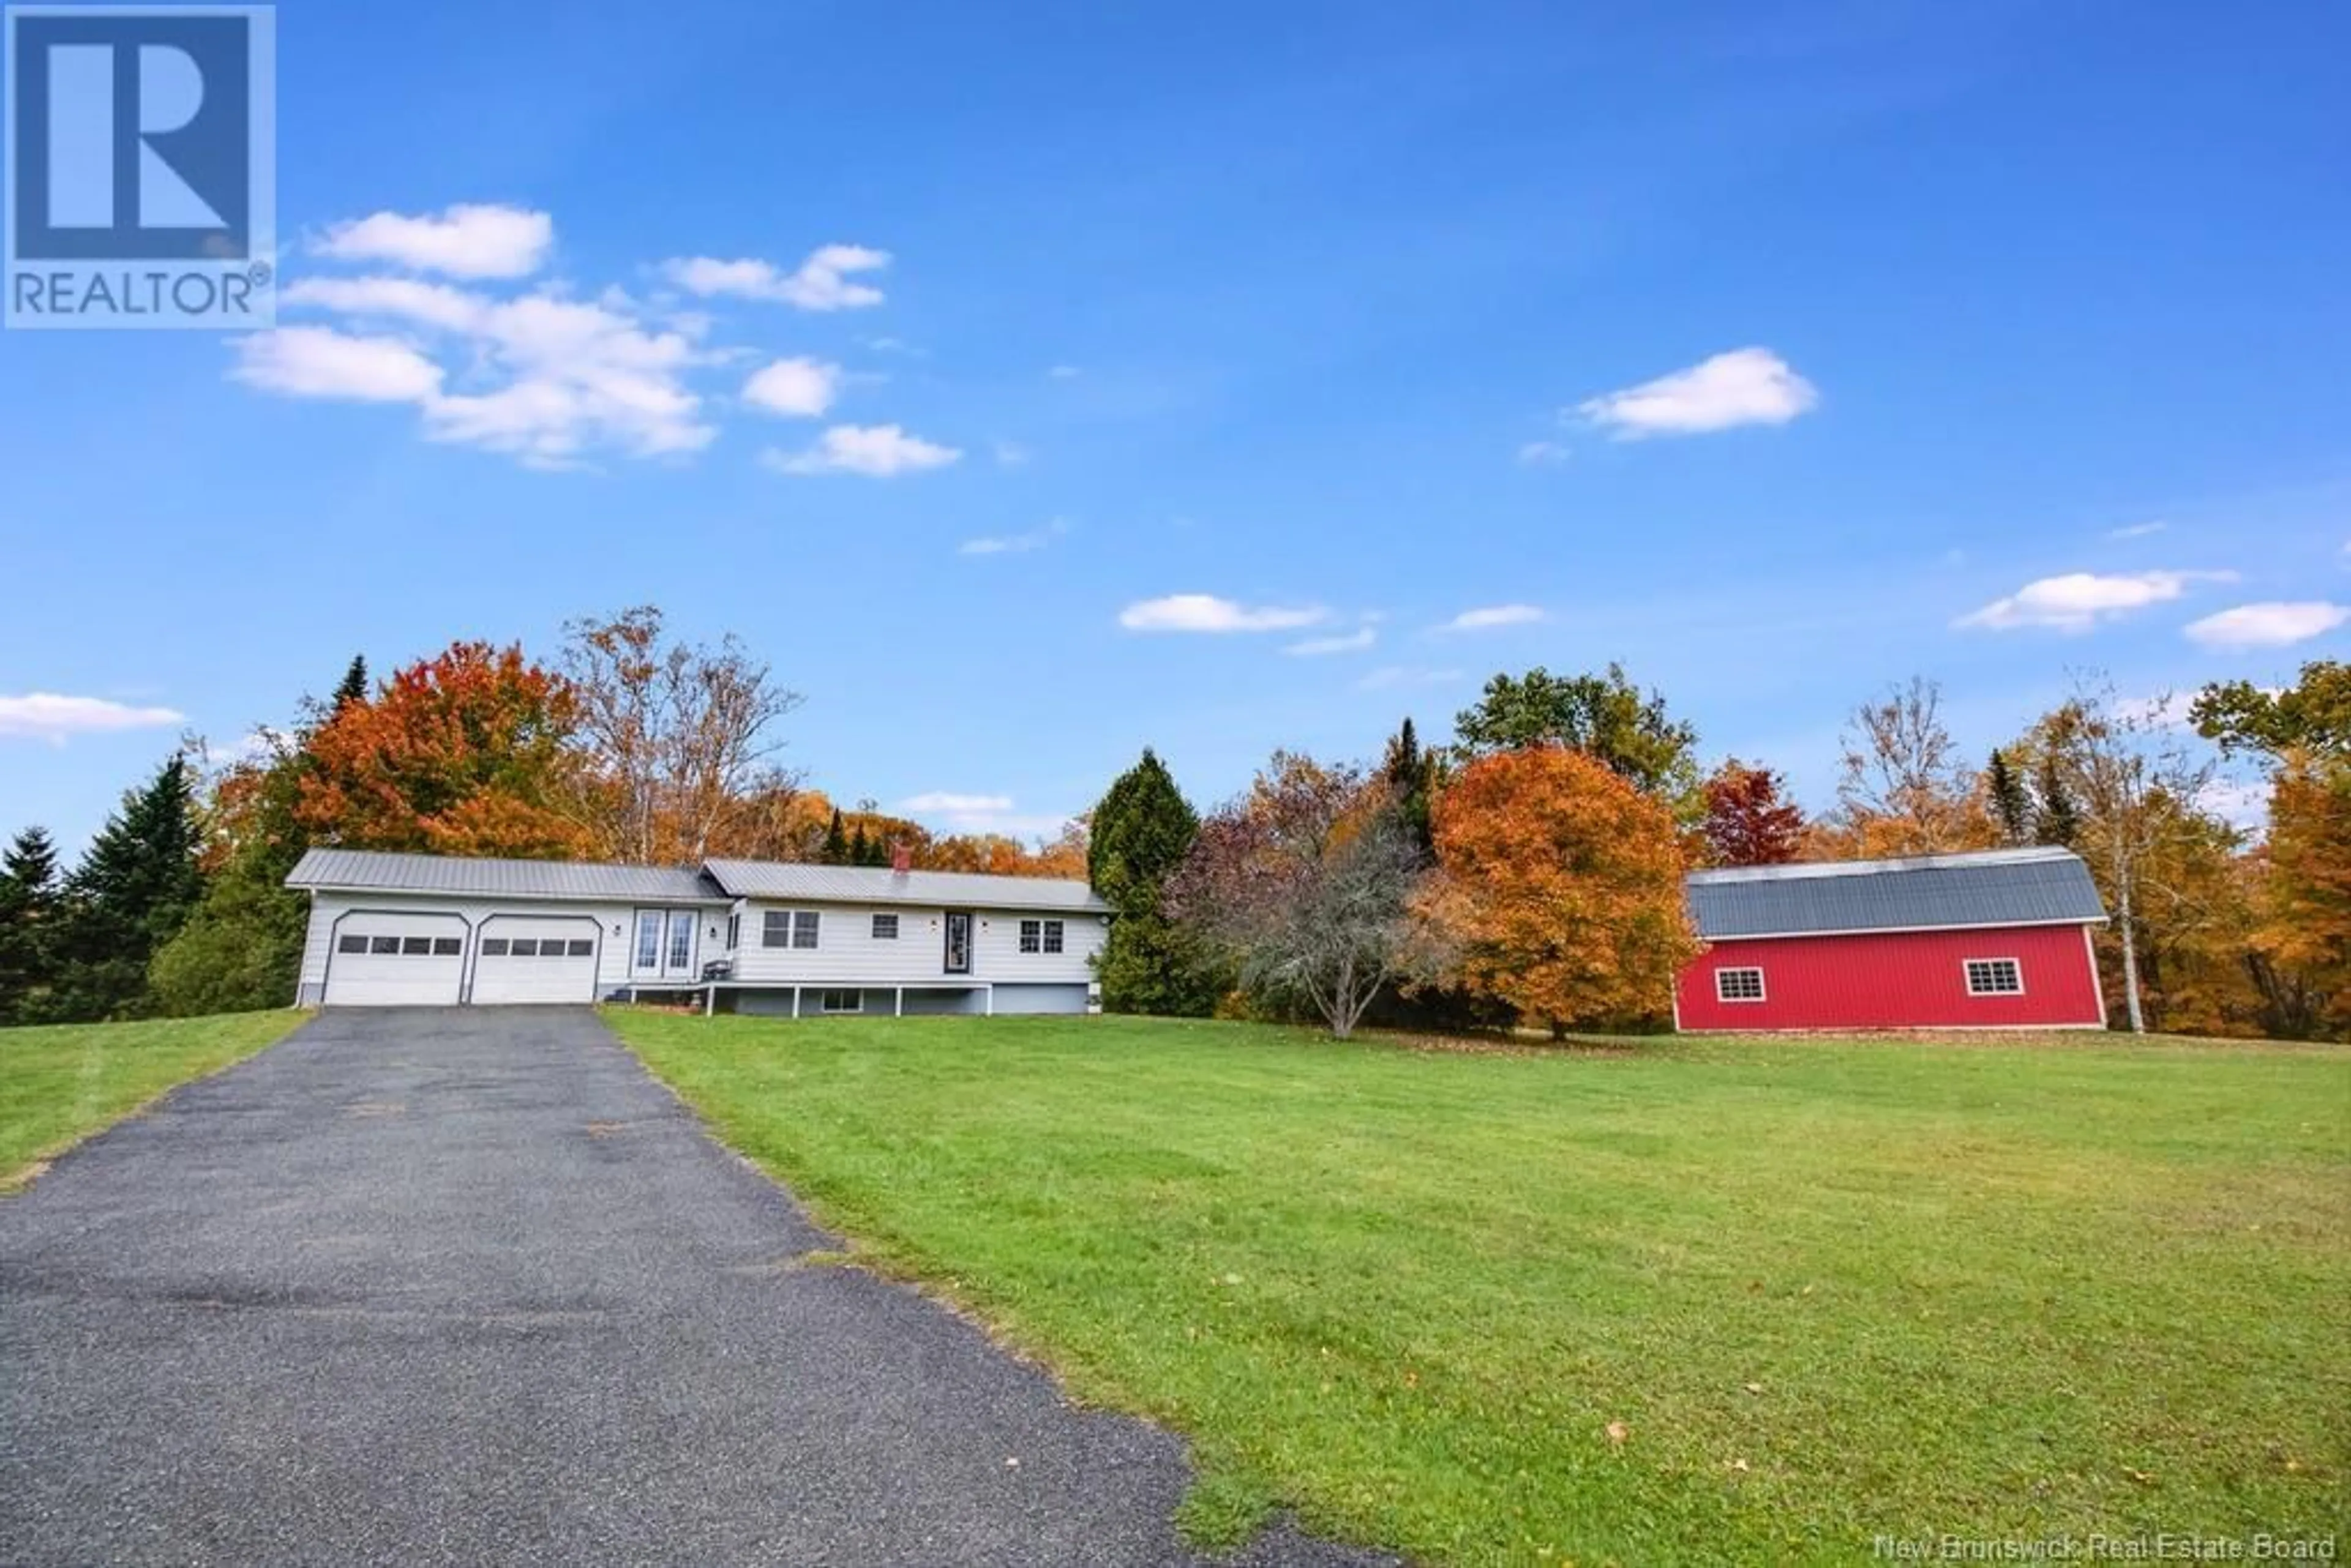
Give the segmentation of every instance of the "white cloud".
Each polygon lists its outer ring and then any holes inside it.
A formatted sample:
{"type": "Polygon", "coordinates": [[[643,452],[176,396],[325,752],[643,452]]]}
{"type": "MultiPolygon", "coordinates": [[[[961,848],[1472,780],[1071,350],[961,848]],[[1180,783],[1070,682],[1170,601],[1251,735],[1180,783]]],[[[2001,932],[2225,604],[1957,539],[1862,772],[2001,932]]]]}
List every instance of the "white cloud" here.
{"type": "Polygon", "coordinates": [[[531,275],[542,266],[553,243],[552,219],[547,213],[494,204],[456,204],[435,215],[407,215],[388,212],[335,225],[309,246],[315,254],[344,260],[382,261],[417,270],[470,278],[511,278],[531,275]]]}
{"type": "Polygon", "coordinates": [[[775,361],[751,375],[741,391],[745,402],[769,413],[789,417],[819,417],[828,411],[838,395],[841,375],[840,367],[804,357],[775,361]]]}
{"type": "Polygon", "coordinates": [[[977,538],[964,541],[958,548],[958,553],[972,556],[986,556],[1032,551],[1045,547],[1069,531],[1069,524],[1063,519],[1056,517],[1040,528],[1019,534],[977,538]]]}
{"type": "Polygon", "coordinates": [[[1061,363],[1049,367],[1047,374],[1050,379],[1061,380],[1070,380],[1079,378],[1082,373],[1080,368],[1072,364],[1061,363]]]}
{"type": "Polygon", "coordinates": [[[242,336],[235,341],[238,361],[229,373],[240,382],[280,395],[371,402],[423,402],[435,397],[444,377],[440,368],[407,342],[392,338],[351,336],[326,328],[293,327],[242,336]]]}
{"type": "Polygon", "coordinates": [[[1213,595],[1186,593],[1138,601],[1126,607],[1118,617],[1121,626],[1129,631],[1153,632],[1227,633],[1292,630],[1317,624],[1328,619],[1328,612],[1317,607],[1249,607],[1213,595]]]}
{"type": "Polygon", "coordinates": [[[1619,440],[1708,433],[1750,424],[1783,424],[1812,410],[1820,401],[1815,388],[1772,351],[1758,346],[1716,355],[1695,366],[1628,388],[1591,398],[1578,405],[1576,412],[1619,440]]]}
{"type": "Polygon", "coordinates": [[[31,737],[61,744],[74,736],[112,733],[179,725],[185,716],[167,707],[130,706],[101,698],[36,692],[19,695],[0,695],[0,737],[31,737]]]}
{"type": "Polygon", "coordinates": [[[762,455],[761,462],[779,472],[794,475],[847,473],[882,478],[954,464],[963,455],[960,450],[910,435],[895,423],[877,426],[837,425],[825,430],[817,446],[795,455],[770,449],[762,455]]]}
{"type": "Polygon", "coordinates": [[[2351,622],[2351,607],[2318,601],[2267,601],[2238,606],[2196,621],[2185,628],[2186,635],[2197,643],[2214,648],[2280,647],[2314,638],[2351,622]]]}
{"type": "Polygon", "coordinates": [[[1482,631],[1538,622],[1546,620],[1546,613],[1541,607],[1520,603],[1476,608],[1464,612],[1432,630],[1440,633],[1453,633],[1482,631]]]}
{"type": "Polygon", "coordinates": [[[2250,831],[2261,829],[2267,821],[2271,797],[2270,785],[2261,781],[2245,782],[2218,779],[2207,783],[2196,795],[2196,803],[2236,828],[2250,831]]]}
{"type": "Polygon", "coordinates": [[[465,332],[477,330],[490,308],[490,301],[477,293],[438,283],[388,276],[301,278],[287,286],[279,295],[281,305],[298,308],[308,307],[363,318],[401,319],[444,330],[465,332]]]}
{"type": "Polygon", "coordinates": [[[911,813],[948,813],[1002,812],[1010,810],[1015,803],[1011,796],[967,794],[947,791],[931,791],[909,798],[900,802],[899,810],[911,813]]]}
{"type": "Polygon", "coordinates": [[[2011,595],[1997,600],[1955,621],[1955,627],[2001,630],[2042,626],[2076,634],[2089,631],[2102,621],[2180,598],[2194,581],[2233,581],[2235,573],[2221,571],[2149,571],[2126,574],[2070,573],[2032,581],[2011,595]]]}
{"type": "Polygon", "coordinates": [[[1376,632],[1373,627],[1366,625],[1353,632],[1302,640],[1285,648],[1283,653],[1295,656],[1311,657],[1334,655],[1367,650],[1376,642],[1376,632]]]}
{"type": "Polygon", "coordinates": [[[1517,461],[1522,465],[1533,466],[1556,465],[1567,462],[1571,449],[1563,444],[1547,440],[1538,440],[1525,443],[1518,449],[1517,461]]]}
{"type": "Polygon", "coordinates": [[[2164,521],[2158,520],[2120,527],[2108,530],[2105,537],[2114,540],[2123,540],[2148,537],[2167,531],[2169,525],[2164,521]]]}
{"type": "Polygon", "coordinates": [[[1356,682],[1357,689],[1366,691],[1391,690],[1447,684],[1462,680],[1463,673],[1458,669],[1398,666],[1384,666],[1368,673],[1356,682]]]}
{"type": "Polygon", "coordinates": [[[833,244],[815,249],[796,269],[787,273],[773,263],[758,258],[723,260],[708,257],[674,258],[662,264],[662,274],[676,286],[700,297],[724,296],[788,304],[805,310],[824,311],[871,307],[883,302],[880,288],[851,280],[848,275],[886,268],[891,259],[889,253],[860,246],[833,244]]]}

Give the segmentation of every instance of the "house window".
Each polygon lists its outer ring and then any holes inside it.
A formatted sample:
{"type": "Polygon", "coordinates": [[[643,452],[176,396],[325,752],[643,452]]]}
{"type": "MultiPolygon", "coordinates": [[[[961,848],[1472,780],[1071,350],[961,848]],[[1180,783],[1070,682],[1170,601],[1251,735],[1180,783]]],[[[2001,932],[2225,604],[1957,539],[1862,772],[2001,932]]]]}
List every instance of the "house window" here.
{"type": "Polygon", "coordinates": [[[374,955],[397,955],[400,950],[400,937],[384,936],[371,938],[371,953],[374,955]]]}
{"type": "Polygon", "coordinates": [[[1063,950],[1064,922],[1058,920],[1047,920],[1043,922],[1042,949],[1045,954],[1061,954],[1063,950]]]}
{"type": "Polygon", "coordinates": [[[1715,979],[1718,1000],[1725,1003],[1742,1002],[1761,1002],[1766,1000],[1763,972],[1759,967],[1716,969],[1715,979]]]}
{"type": "Polygon", "coordinates": [[[739,911],[729,914],[726,928],[726,938],[725,945],[727,951],[732,952],[739,948],[739,942],[741,917],[739,911]]]}
{"type": "Polygon", "coordinates": [[[819,946],[820,932],[820,914],[812,911],[799,911],[792,914],[791,946],[796,949],[814,949],[819,946]]]}
{"type": "Polygon", "coordinates": [[[772,949],[790,946],[791,914],[787,911],[768,911],[763,915],[762,945],[772,949]]]}
{"type": "Polygon", "coordinates": [[[641,970],[656,970],[659,966],[662,938],[664,926],[664,916],[661,910],[640,910],[637,915],[635,952],[635,967],[641,970]]]}
{"type": "Polygon", "coordinates": [[[862,1011],[862,991],[854,989],[831,989],[821,993],[821,1010],[826,1013],[859,1013],[862,1011]]]}
{"type": "Polygon", "coordinates": [[[457,938],[450,937],[437,937],[433,940],[433,955],[438,956],[460,956],[462,950],[461,944],[457,938]]]}
{"type": "Polygon", "coordinates": [[[485,938],[480,945],[481,955],[486,957],[507,956],[509,945],[507,940],[503,938],[485,938]]]}
{"type": "Polygon", "coordinates": [[[874,914],[872,918],[872,938],[875,940],[896,940],[899,936],[899,916],[894,914],[874,914]]]}
{"type": "Polygon", "coordinates": [[[1019,923],[1019,952],[1025,954],[1034,954],[1041,950],[1043,923],[1038,920],[1024,920],[1019,923]]]}
{"type": "Polygon", "coordinates": [[[683,971],[690,966],[696,914],[693,911],[676,910],[669,915],[668,968],[673,971],[683,971]]]}
{"type": "Polygon", "coordinates": [[[369,938],[364,935],[346,934],[339,938],[337,951],[345,954],[363,954],[368,951],[369,938]]]}
{"type": "Polygon", "coordinates": [[[1966,960],[1964,964],[1968,993],[1971,996],[1998,996],[2021,995],[2023,991],[2020,960],[2011,957],[1966,960]]]}

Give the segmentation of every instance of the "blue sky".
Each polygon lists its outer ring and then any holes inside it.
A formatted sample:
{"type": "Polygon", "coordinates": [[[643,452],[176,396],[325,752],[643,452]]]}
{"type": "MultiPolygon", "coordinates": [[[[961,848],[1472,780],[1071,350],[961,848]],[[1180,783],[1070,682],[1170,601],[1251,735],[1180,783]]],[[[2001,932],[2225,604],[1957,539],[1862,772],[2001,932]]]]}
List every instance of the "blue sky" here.
{"type": "Polygon", "coordinates": [[[1152,743],[1204,802],[1229,794],[1274,745],[1363,756],[1407,712],[1436,734],[1494,670],[1625,664],[1700,726],[1707,753],[1769,761],[1825,804],[1842,715],[1895,678],[1936,675],[1971,750],[2007,737],[2093,666],[2135,695],[2344,655],[2351,605],[2351,107],[2339,89],[2351,11],[2323,0],[2243,11],[2197,4],[1282,6],[583,5],[410,4],[284,5],[278,18],[281,335],[13,332],[1,338],[0,832],[38,821],[75,844],[185,727],[230,744],[365,653],[379,671],[469,636],[552,651],[564,619],[651,600],[689,635],[737,632],[806,695],[789,755],[828,791],[915,808],[940,827],[1048,828],[1152,743]]]}

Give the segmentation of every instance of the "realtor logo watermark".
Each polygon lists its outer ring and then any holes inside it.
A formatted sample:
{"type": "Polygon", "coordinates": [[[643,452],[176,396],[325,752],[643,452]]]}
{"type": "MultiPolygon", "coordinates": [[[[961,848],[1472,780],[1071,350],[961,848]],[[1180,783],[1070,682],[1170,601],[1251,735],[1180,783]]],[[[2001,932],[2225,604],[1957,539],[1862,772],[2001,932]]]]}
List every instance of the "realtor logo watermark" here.
{"type": "Polygon", "coordinates": [[[275,9],[267,5],[26,5],[5,7],[5,325],[11,328],[246,329],[271,326],[275,310],[275,9]]]}

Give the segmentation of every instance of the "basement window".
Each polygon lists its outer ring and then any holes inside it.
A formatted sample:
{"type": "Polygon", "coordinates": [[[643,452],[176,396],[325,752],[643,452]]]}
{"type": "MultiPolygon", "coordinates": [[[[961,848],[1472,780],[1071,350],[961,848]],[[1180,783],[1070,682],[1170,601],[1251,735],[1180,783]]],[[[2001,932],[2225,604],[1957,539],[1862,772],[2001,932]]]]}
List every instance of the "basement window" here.
{"type": "Polygon", "coordinates": [[[1726,1003],[1761,1003],[1766,999],[1763,972],[1761,967],[1725,967],[1714,971],[1718,1000],[1726,1003]]]}
{"type": "Polygon", "coordinates": [[[1968,993],[1971,996],[2011,996],[2023,994],[2020,960],[2011,957],[1966,960],[1964,964],[1968,993]]]}
{"type": "Polygon", "coordinates": [[[826,1013],[862,1013],[862,991],[854,989],[833,989],[821,992],[821,1010],[826,1013]]]}

